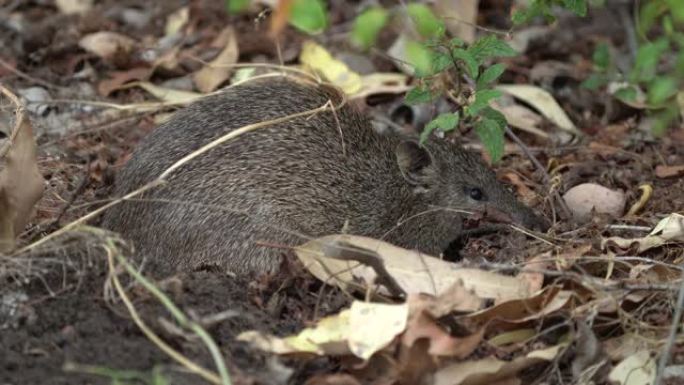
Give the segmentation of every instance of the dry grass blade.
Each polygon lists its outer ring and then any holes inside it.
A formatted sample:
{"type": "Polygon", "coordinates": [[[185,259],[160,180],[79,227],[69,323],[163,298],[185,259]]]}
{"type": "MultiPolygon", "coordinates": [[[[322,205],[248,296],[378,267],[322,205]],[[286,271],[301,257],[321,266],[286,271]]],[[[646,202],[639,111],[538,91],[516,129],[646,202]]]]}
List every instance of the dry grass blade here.
{"type": "Polygon", "coordinates": [[[188,321],[187,317],[160,291],[133,268],[118,250],[112,239],[108,239],[105,246],[111,278],[118,293],[136,324],[149,340],[159,347],[166,354],[192,372],[197,374],[206,380],[214,384],[225,385],[230,385],[231,381],[219,350],[209,335],[198,324],[188,321]],[[166,343],[147,326],[137,312],[134,305],[128,297],[117,275],[114,262],[115,258],[124,266],[128,273],[132,275],[134,279],[155,295],[175,317],[180,323],[194,331],[206,344],[219,370],[219,375],[215,374],[200,366],[181,354],[166,343]]]}

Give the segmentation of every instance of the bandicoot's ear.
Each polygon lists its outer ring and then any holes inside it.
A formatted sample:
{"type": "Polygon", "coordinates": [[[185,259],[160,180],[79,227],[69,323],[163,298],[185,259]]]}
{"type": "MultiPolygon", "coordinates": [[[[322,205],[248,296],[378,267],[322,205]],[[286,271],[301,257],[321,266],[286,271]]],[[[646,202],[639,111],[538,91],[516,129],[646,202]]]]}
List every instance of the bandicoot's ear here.
{"type": "Polygon", "coordinates": [[[398,165],[403,176],[408,183],[414,186],[429,187],[435,174],[435,166],[431,155],[428,150],[421,146],[416,141],[410,140],[403,140],[396,148],[395,152],[398,165]]]}

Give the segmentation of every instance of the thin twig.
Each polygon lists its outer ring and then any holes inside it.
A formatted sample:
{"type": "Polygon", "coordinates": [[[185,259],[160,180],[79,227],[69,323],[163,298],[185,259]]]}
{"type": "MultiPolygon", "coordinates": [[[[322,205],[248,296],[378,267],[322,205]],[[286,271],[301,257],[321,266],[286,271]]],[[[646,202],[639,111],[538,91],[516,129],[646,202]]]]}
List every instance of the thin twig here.
{"type": "Polygon", "coordinates": [[[673,317],[669,335],[661,353],[658,364],[654,385],[660,385],[663,379],[663,373],[669,361],[671,352],[676,340],[678,330],[681,326],[681,322],[684,305],[684,279],[681,281],[677,301],[675,305],[675,311],[673,317]]]}

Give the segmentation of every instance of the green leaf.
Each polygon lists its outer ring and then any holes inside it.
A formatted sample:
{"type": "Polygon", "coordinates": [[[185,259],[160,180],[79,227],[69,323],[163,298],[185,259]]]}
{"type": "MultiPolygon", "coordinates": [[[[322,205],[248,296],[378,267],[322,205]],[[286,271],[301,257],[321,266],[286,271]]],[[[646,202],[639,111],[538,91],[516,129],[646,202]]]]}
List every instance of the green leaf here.
{"type": "Polygon", "coordinates": [[[516,56],[519,54],[514,50],[505,42],[498,39],[495,35],[491,34],[475,41],[468,49],[468,51],[476,61],[480,64],[486,59],[496,57],[509,57],[516,56]]]}
{"type": "Polygon", "coordinates": [[[657,77],[649,84],[647,93],[648,97],[649,104],[655,105],[659,105],[663,103],[670,98],[676,94],[678,89],[677,82],[674,78],[670,77],[657,77]]]}
{"type": "Polygon", "coordinates": [[[666,2],[667,2],[673,17],[678,23],[684,23],[684,3],[680,0],[666,0],[666,2]]]}
{"type": "Polygon", "coordinates": [[[445,25],[441,20],[437,18],[429,7],[421,3],[411,3],[407,5],[407,12],[415,24],[419,34],[424,37],[431,37],[442,36],[445,32],[445,25]]]}
{"type": "Polygon", "coordinates": [[[371,7],[360,14],[356,18],[353,25],[350,37],[352,43],[364,50],[368,49],[375,44],[378,34],[386,24],[389,18],[388,13],[383,7],[371,7]]]}
{"type": "Polygon", "coordinates": [[[505,125],[501,125],[499,121],[484,117],[475,123],[475,131],[482,142],[493,163],[497,162],[502,158],[504,151],[504,131],[505,125]]]}
{"type": "Polygon", "coordinates": [[[420,136],[420,144],[423,144],[434,130],[437,129],[443,132],[447,132],[453,130],[457,125],[459,121],[459,115],[456,113],[443,113],[436,118],[429,122],[424,128],[420,136]]]}
{"type": "Polygon", "coordinates": [[[422,77],[432,74],[433,58],[433,52],[418,42],[409,40],[405,44],[406,61],[413,66],[415,72],[415,76],[422,77]]]}
{"type": "Polygon", "coordinates": [[[563,0],[563,4],[565,7],[573,12],[577,15],[582,17],[586,16],[587,12],[587,5],[586,0],[563,0]]]}
{"type": "Polygon", "coordinates": [[[489,106],[483,108],[480,113],[480,116],[493,120],[495,120],[500,126],[505,128],[508,123],[504,115],[500,112],[496,110],[489,106]]]}
{"type": "Polygon", "coordinates": [[[433,56],[432,67],[432,73],[435,74],[443,71],[447,69],[452,67],[454,64],[452,57],[448,53],[440,52],[435,52],[433,56]]]}
{"type": "Polygon", "coordinates": [[[317,34],[322,32],[327,27],[328,21],[325,6],[322,0],[293,0],[291,11],[289,18],[289,22],[298,29],[309,34],[317,34]]]}
{"type": "Polygon", "coordinates": [[[497,90],[489,89],[483,89],[485,90],[480,90],[475,93],[475,99],[473,103],[468,106],[467,110],[468,116],[474,116],[478,114],[482,109],[488,106],[490,101],[501,96],[501,92],[497,90]]]}
{"type": "Polygon", "coordinates": [[[549,6],[546,2],[538,0],[532,0],[529,4],[528,9],[516,10],[511,17],[511,19],[515,26],[519,25],[524,24],[529,22],[537,17],[544,15],[544,16],[551,15],[549,6]]]}
{"type": "Polygon", "coordinates": [[[596,47],[593,53],[592,58],[594,66],[599,70],[606,71],[610,65],[611,58],[608,44],[604,43],[599,43],[596,47]]]}
{"type": "Polygon", "coordinates": [[[453,37],[449,42],[449,47],[452,48],[456,48],[465,46],[465,41],[457,37],[453,37]]]}
{"type": "Polygon", "coordinates": [[[614,96],[619,99],[624,101],[631,102],[635,102],[637,97],[637,91],[635,87],[631,85],[630,85],[615,91],[614,96]]]}
{"type": "Polygon", "coordinates": [[[595,73],[591,75],[581,83],[581,87],[591,90],[595,91],[609,83],[609,79],[605,74],[599,73],[595,73]]]}
{"type": "Polygon", "coordinates": [[[251,1],[252,0],[225,0],[226,5],[226,9],[227,9],[229,14],[234,14],[239,13],[247,9],[251,1]]]}
{"type": "Polygon", "coordinates": [[[410,105],[425,103],[430,102],[437,97],[430,88],[426,85],[419,85],[410,90],[405,97],[405,102],[410,105]]]}
{"type": "Polygon", "coordinates": [[[478,63],[469,52],[461,48],[453,49],[451,53],[454,58],[463,62],[465,71],[467,75],[474,79],[477,78],[479,65],[478,63]]]}
{"type": "Polygon", "coordinates": [[[662,38],[653,42],[647,43],[639,47],[634,65],[629,77],[630,81],[634,83],[652,81],[657,72],[657,66],[661,57],[669,48],[669,40],[662,38]]]}
{"type": "Polygon", "coordinates": [[[505,65],[502,63],[498,63],[488,68],[478,77],[477,82],[477,89],[483,88],[497,79],[498,79],[505,70],[505,65]]]}

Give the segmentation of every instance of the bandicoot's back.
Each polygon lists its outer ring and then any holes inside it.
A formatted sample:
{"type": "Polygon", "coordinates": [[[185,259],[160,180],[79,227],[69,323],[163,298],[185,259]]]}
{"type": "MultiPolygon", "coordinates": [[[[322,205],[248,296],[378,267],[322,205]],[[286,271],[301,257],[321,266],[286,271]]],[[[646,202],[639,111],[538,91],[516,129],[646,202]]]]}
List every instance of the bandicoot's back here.
{"type": "MultiPolygon", "coordinates": [[[[185,163],[166,178],[168,182],[131,201],[115,206],[105,214],[103,225],[122,234],[133,242],[139,256],[148,258],[157,272],[216,267],[239,273],[266,272],[279,268],[280,246],[297,246],[310,237],[343,232],[381,238],[401,246],[437,255],[461,233],[460,215],[452,210],[439,210],[434,207],[480,209],[488,205],[508,213],[524,225],[541,227],[543,223],[530,209],[520,204],[477,156],[443,140],[430,140],[422,147],[413,139],[375,133],[366,117],[346,105],[332,113],[331,109],[266,125],[220,145],[185,163]]],[[[315,109],[332,101],[331,105],[341,105],[342,98],[334,90],[293,81],[272,79],[248,83],[205,98],[180,111],[144,139],[117,178],[116,195],[124,195],[155,179],[175,162],[213,140],[241,127],[315,109]]]]}

